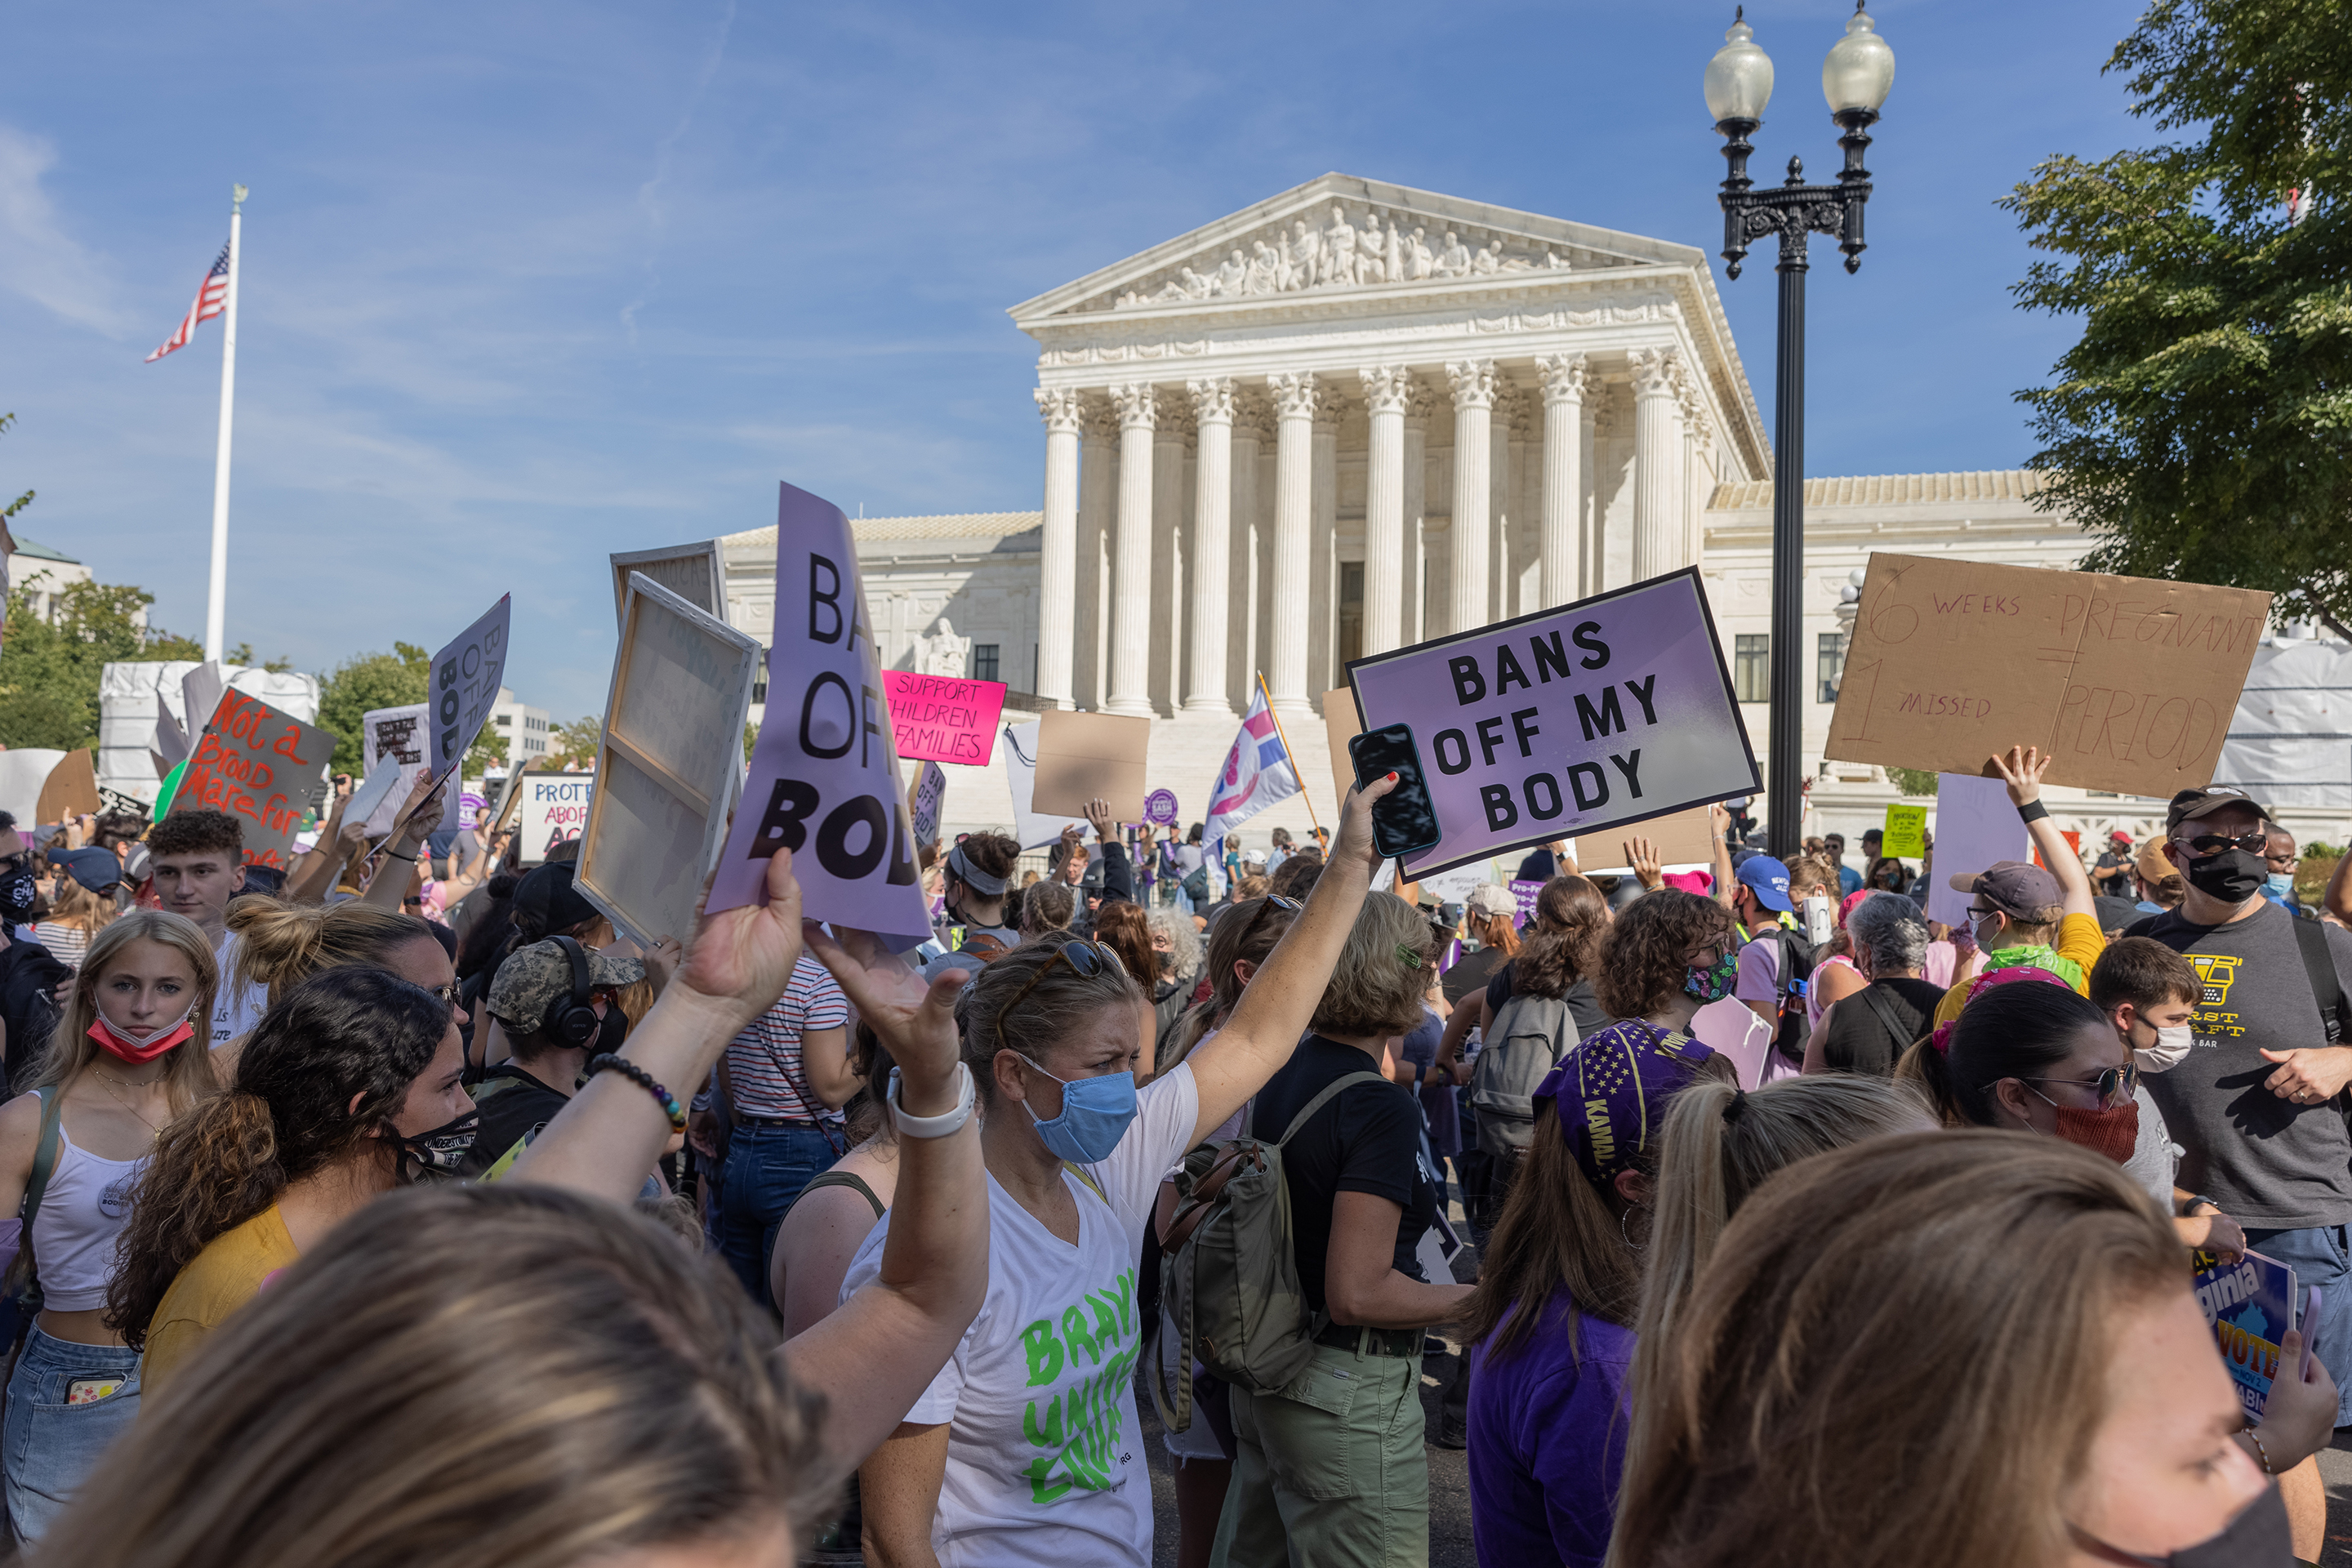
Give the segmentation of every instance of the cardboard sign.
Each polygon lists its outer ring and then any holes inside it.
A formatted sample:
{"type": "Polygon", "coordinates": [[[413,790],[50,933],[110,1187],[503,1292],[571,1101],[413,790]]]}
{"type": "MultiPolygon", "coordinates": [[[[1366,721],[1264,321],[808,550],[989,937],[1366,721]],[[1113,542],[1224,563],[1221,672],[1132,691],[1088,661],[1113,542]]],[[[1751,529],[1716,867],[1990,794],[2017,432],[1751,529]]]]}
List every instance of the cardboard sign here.
{"type": "Polygon", "coordinates": [[[100,808],[92,754],[89,750],[69,751],[50,770],[39,793],[35,823],[41,825],[58,823],[83,815],[95,815],[100,808]]]}
{"type": "Polygon", "coordinates": [[[1972,895],[1950,889],[1950,876],[1979,873],[2000,860],[2023,861],[2030,853],[2030,833],[2008,795],[2004,781],[1970,773],[1940,774],[1937,802],[1937,843],[1926,908],[1927,919],[1958,928],[1966,926],[1972,895]]]}
{"type": "Polygon", "coordinates": [[[398,775],[396,783],[368,797],[373,804],[364,815],[358,811],[359,790],[355,790],[353,804],[346,807],[347,820],[362,822],[372,837],[392,832],[408,804],[416,778],[427,771],[430,736],[427,718],[431,705],[420,703],[371,710],[362,715],[362,783],[373,783],[383,763],[394,763],[398,775]]]}
{"type": "Polygon", "coordinates": [[[1013,808],[1015,835],[1024,851],[1055,843],[1066,827],[1073,825],[1090,832],[1085,819],[1042,813],[1033,808],[1036,751],[1042,721],[1033,721],[1024,724],[1003,727],[1004,762],[1009,793],[1013,808]]]}
{"type": "Polygon", "coordinates": [[[947,779],[943,770],[936,761],[926,761],[919,770],[909,794],[909,810],[913,840],[919,846],[935,844],[939,837],[940,818],[947,779]]]}
{"type": "Polygon", "coordinates": [[[902,952],[929,937],[929,910],[919,882],[892,727],[852,531],[838,506],[788,485],[781,485],[769,696],[740,810],[726,843],[707,907],[712,913],[764,900],[768,860],[779,847],[791,848],[807,918],[872,931],[902,952]]]}
{"type": "Polygon", "coordinates": [[[1406,869],[1413,877],[1568,836],[1602,834],[1624,824],[1762,790],[1696,567],[1684,570],[1565,606],[1354,661],[1349,667],[1365,730],[1403,721],[1413,728],[1443,837],[1406,869]]]}
{"type": "Polygon", "coordinates": [[[887,669],[881,674],[888,700],[899,757],[983,766],[990,761],[1008,688],[1005,683],[925,675],[887,669]]]}
{"type": "Polygon", "coordinates": [[[1082,816],[1088,800],[1099,797],[1108,802],[1113,821],[1143,821],[1150,719],[1055,710],[1042,714],[1032,805],[1036,812],[1082,816]]]}
{"type": "Polygon", "coordinates": [[[2272,595],[2258,591],[1885,553],[1872,554],[1825,748],[1828,757],[1967,773],[2013,744],[2037,744],[2055,759],[2048,782],[2160,798],[2209,784],[2272,604],[2272,595]]]}
{"type": "Polygon", "coordinates": [[[386,755],[375,763],[355,786],[345,806],[345,821],[368,824],[371,834],[388,832],[405,795],[398,793],[404,778],[412,782],[422,765],[413,771],[395,755],[386,755]],[[381,828],[372,826],[381,815],[385,824],[381,828]]]}
{"type": "Polygon", "coordinates": [[[207,661],[184,673],[182,680],[185,731],[191,736],[198,736],[217,708],[221,696],[227,688],[226,676],[217,661],[207,661]]]}
{"type": "Polygon", "coordinates": [[[1347,749],[1349,741],[1361,731],[1352,687],[1342,687],[1325,692],[1319,701],[1326,727],[1328,755],[1337,799],[1343,805],[1354,784],[1353,764],[1347,749]]]}
{"type": "Polygon", "coordinates": [[[595,789],[582,841],[574,886],[622,931],[647,946],[666,937],[690,940],[702,881],[717,861],[742,773],[741,738],[761,657],[758,642],[640,574],[632,574],[597,759],[595,789]]]}
{"type": "Polygon", "coordinates": [[[508,652],[511,595],[502,595],[492,607],[435,656],[431,670],[429,763],[436,778],[451,774],[471,746],[497,700],[508,652]]]}
{"type": "Polygon", "coordinates": [[[190,749],[190,743],[185,730],[171,711],[160,689],[155,695],[157,722],[151,744],[152,751],[162,762],[159,775],[185,760],[190,749]]]}
{"type": "Polygon", "coordinates": [[[1612,863],[1580,867],[1585,875],[1633,875],[1625,847],[1636,837],[1648,839],[1657,862],[1663,870],[1713,870],[1713,835],[1707,807],[1704,805],[1656,817],[1623,824],[1603,835],[1586,837],[1596,851],[1596,858],[1612,863]]]}
{"type": "Polygon", "coordinates": [[[1927,808],[1923,805],[1890,804],[1885,810],[1881,853],[1887,858],[1917,859],[1926,856],[1927,808]]]}
{"type": "Polygon", "coordinates": [[[582,773],[524,773],[518,797],[517,838],[519,865],[534,866],[544,862],[554,846],[579,838],[585,829],[596,784],[596,774],[582,773]]]}
{"type": "Polygon", "coordinates": [[[172,811],[203,808],[225,812],[242,819],[247,862],[288,869],[294,858],[293,840],[314,786],[332,755],[337,738],[240,691],[225,689],[210,721],[199,736],[172,802],[172,811]]]}

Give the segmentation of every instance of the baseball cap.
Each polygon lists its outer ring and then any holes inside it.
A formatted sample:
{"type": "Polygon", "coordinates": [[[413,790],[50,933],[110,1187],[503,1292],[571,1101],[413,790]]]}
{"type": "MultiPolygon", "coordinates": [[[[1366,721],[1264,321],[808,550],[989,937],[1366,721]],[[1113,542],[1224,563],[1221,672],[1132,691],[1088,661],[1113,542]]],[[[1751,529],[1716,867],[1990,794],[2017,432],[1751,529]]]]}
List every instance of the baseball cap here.
{"type": "MultiPolygon", "coordinates": [[[[505,958],[497,972],[487,998],[488,1010],[503,1023],[527,1033],[537,1033],[558,1001],[571,995],[573,979],[571,961],[562,943],[551,938],[520,947],[505,958]]],[[[640,982],[646,976],[642,961],[587,952],[590,987],[617,987],[640,982]]]]}
{"type": "Polygon", "coordinates": [[[1794,912],[1794,906],[1790,895],[1790,878],[1786,866],[1771,856],[1759,854],[1744,861],[1737,870],[1738,880],[1752,890],[1765,908],[1780,912],[1794,912]]]}
{"type": "Polygon", "coordinates": [[[2135,869],[2139,877],[2151,883],[2179,873],[2164,853],[2164,838],[2151,837],[2142,842],[2136,857],[2135,869]]]}
{"type": "Polygon", "coordinates": [[[2168,833],[2184,822],[2198,819],[2231,806],[2246,806],[2266,821],[2272,817],[2270,808],[2243,791],[2229,786],[2215,786],[2202,790],[2182,790],[2173,797],[2168,808],[2166,821],[2168,833]]]}
{"type": "Polygon", "coordinates": [[[574,887],[575,865],[565,862],[542,865],[527,874],[516,887],[511,910],[520,923],[540,931],[569,931],[597,917],[599,911],[574,887]]]}
{"type": "Polygon", "coordinates": [[[2131,836],[2122,829],[2112,830],[2109,836],[2109,840],[2113,843],[2127,847],[2132,843],[2131,836]]]}
{"type": "Polygon", "coordinates": [[[2053,874],[2028,862],[1999,861],[1981,873],[1951,875],[1948,884],[1955,890],[1980,895],[1995,909],[2025,924],[2046,924],[2057,921],[2063,913],[2064,895],[2053,874]]]}
{"type": "Polygon", "coordinates": [[[50,866],[67,870],[78,884],[91,892],[103,892],[125,880],[123,865],[110,850],[93,847],[81,848],[48,851],[47,857],[50,866]]]}
{"type": "Polygon", "coordinates": [[[1511,890],[1499,884],[1489,883],[1477,885],[1469,892],[1468,902],[1470,909],[1483,915],[1507,917],[1515,916],[1517,911],[1517,900],[1511,890]]]}

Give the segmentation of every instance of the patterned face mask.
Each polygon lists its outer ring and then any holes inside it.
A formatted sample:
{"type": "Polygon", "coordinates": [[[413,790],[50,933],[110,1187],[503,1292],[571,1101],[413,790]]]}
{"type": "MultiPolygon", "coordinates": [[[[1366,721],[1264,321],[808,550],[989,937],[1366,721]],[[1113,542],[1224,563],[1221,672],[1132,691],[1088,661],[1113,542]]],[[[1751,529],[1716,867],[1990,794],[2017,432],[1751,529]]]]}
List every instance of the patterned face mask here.
{"type": "Polygon", "coordinates": [[[1738,961],[1736,952],[1727,946],[1721,950],[1715,963],[1707,967],[1692,965],[1687,968],[1685,987],[1686,993],[1696,997],[1704,1004],[1721,1000],[1731,994],[1737,978],[1738,961]]]}

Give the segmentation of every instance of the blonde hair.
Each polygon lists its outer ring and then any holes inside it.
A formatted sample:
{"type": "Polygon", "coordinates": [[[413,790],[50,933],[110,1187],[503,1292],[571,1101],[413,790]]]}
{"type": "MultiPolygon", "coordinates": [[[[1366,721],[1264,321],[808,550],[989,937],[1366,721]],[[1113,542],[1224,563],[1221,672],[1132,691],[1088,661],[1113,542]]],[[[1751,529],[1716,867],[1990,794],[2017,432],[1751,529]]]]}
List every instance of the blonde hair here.
{"type": "Polygon", "coordinates": [[[275,1006],[291,986],[327,969],[353,964],[383,966],[392,952],[415,941],[436,942],[430,924],[419,917],[354,901],[325,906],[299,906],[279,899],[253,898],[237,900],[227,912],[227,926],[241,938],[236,979],[267,986],[269,1005],[275,1006]]]}
{"type": "Polygon", "coordinates": [[[31,1088],[69,1085],[84,1068],[105,1057],[104,1050],[88,1033],[100,1017],[95,991],[111,964],[133,942],[147,941],[172,949],[188,963],[194,982],[190,1019],[195,1033],[167,1054],[164,1081],[172,1115],[178,1116],[215,1092],[218,1087],[210,1063],[211,1021],[218,987],[218,973],[212,948],[201,927],[185,917],[167,910],[135,909],[115,919],[95,935],[76,973],[71,995],[47,1044],[31,1088]]]}
{"type": "Polygon", "coordinates": [[[83,886],[65,872],[62,885],[44,922],[67,924],[93,934],[103,930],[118,917],[118,907],[111,894],[102,895],[83,886]]]}
{"type": "Polygon", "coordinates": [[[2060,1140],[1969,1129],[1880,1138],[1801,1162],[1765,1185],[1726,1227],[1640,1400],[1644,1407],[1629,1447],[1608,1562],[1617,1568],[2058,1568],[2072,1550],[2063,1509],[2106,1412],[2118,1313],[2188,1286],[2181,1246],[2157,1204],[2111,1161],[2060,1140]]]}
{"type": "Polygon", "coordinates": [[[809,1527],[848,1465],[821,1448],[821,1407],[777,1354],[778,1330],[713,1259],[697,1256],[653,1218],[555,1188],[509,1183],[412,1189],[378,1199],[335,1229],[213,1334],[95,1472],[36,1552],[37,1561],[95,1568],[197,1568],[232,1557],[246,1568],[429,1561],[440,1568],[566,1568],[632,1548],[685,1546],[809,1527]]]}
{"type": "Polygon", "coordinates": [[[1414,907],[1386,892],[1368,895],[1318,1003],[1310,1026],[1318,1034],[1360,1037],[1401,1035],[1417,1026],[1423,1016],[1423,972],[1437,946],[1432,930],[1414,907]]]}

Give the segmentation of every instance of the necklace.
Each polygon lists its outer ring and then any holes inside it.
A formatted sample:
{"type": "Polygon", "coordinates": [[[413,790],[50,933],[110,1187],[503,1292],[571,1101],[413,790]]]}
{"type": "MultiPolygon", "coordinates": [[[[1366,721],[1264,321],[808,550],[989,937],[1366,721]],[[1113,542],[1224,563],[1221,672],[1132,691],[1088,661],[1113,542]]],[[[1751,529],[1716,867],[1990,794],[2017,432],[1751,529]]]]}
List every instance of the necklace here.
{"type": "Polygon", "coordinates": [[[105,1092],[120,1105],[150,1128],[155,1135],[160,1136],[163,1127],[148,1119],[137,1106],[125,1099],[111,1087],[114,1082],[129,1082],[110,1079],[109,1075],[92,1067],[90,1072],[99,1080],[105,1092]]]}

